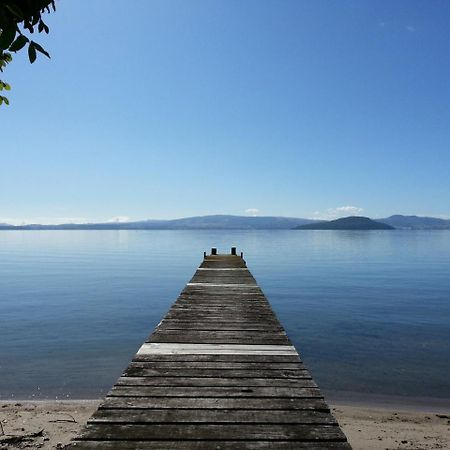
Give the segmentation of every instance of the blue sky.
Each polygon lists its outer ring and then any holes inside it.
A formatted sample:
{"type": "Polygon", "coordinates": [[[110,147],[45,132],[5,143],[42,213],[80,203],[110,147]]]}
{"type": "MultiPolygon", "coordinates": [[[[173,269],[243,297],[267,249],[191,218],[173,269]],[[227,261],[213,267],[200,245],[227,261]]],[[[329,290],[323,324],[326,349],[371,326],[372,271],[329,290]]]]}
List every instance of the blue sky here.
{"type": "Polygon", "coordinates": [[[52,32],[37,39],[52,55],[51,61],[43,57],[31,66],[20,52],[2,77],[12,85],[9,108],[0,107],[0,222],[27,222],[104,221],[115,217],[142,218],[169,218],[216,213],[274,215],[305,217],[334,217],[356,213],[378,218],[397,213],[450,216],[450,3],[444,0],[368,1],[159,0],[135,0],[126,5],[118,0],[75,1],[59,0],[56,13],[47,17],[52,32]]]}

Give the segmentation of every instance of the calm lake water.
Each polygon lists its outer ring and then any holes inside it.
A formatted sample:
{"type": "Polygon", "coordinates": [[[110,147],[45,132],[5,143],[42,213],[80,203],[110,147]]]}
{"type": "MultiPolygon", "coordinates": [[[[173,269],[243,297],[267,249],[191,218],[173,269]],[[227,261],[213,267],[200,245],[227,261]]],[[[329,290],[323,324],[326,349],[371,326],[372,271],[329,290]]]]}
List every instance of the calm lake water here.
{"type": "Polygon", "coordinates": [[[450,400],[450,231],[154,231],[1,231],[0,239],[0,398],[88,398],[102,396],[107,392],[137,349],[163,316],[202,260],[203,251],[215,246],[226,253],[233,244],[244,252],[247,263],[319,385],[331,399],[398,398],[406,402],[423,397],[429,404],[450,400]]]}

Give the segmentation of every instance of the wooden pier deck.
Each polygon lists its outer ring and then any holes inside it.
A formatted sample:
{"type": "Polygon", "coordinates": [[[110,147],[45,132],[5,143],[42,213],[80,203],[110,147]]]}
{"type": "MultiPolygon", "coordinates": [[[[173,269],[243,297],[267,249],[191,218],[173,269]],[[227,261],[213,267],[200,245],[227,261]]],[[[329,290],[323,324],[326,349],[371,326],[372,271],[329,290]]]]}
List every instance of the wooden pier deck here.
{"type": "Polygon", "coordinates": [[[211,255],[206,257],[167,314],[138,352],[81,433],[67,448],[74,449],[128,450],[173,449],[194,450],[218,449],[222,450],[257,449],[351,449],[346,438],[329,410],[320,391],[303,364],[261,290],[241,257],[234,255],[211,255]]]}

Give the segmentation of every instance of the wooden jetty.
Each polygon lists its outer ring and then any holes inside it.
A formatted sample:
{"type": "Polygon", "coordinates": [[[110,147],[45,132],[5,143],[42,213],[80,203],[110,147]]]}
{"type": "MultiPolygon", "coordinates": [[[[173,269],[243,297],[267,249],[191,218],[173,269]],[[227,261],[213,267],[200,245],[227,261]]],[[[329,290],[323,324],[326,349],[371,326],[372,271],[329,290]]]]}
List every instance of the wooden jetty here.
{"type": "Polygon", "coordinates": [[[215,249],[204,260],[167,314],[140,349],[79,436],[66,448],[72,449],[130,450],[171,449],[195,450],[284,449],[347,449],[351,448],[314,381],[303,364],[242,257],[232,248],[231,255],[218,255],[215,249]]]}

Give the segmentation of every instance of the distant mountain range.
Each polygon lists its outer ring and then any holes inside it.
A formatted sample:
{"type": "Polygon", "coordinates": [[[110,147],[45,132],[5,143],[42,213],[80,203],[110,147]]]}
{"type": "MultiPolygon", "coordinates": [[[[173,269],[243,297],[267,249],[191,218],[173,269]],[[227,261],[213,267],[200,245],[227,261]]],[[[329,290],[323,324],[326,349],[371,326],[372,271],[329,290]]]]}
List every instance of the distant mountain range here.
{"type": "Polygon", "coordinates": [[[389,217],[382,219],[374,219],[380,222],[385,223],[399,229],[450,229],[450,220],[443,219],[430,217],[421,217],[413,215],[411,216],[397,215],[393,215],[389,217]]]}
{"type": "Polygon", "coordinates": [[[297,230],[393,230],[394,227],[385,223],[379,222],[366,217],[358,216],[351,216],[349,217],[341,218],[334,220],[316,223],[301,225],[296,227],[297,230]]]}
{"type": "Polygon", "coordinates": [[[98,229],[102,230],[129,229],[139,230],[140,229],[222,229],[292,229],[299,225],[316,222],[318,221],[299,218],[277,217],[268,216],[264,217],[223,215],[212,215],[168,220],[147,220],[132,222],[117,222],[74,224],[48,225],[32,224],[16,226],[5,224],[0,224],[0,229],[29,229],[33,230],[78,229],[85,230],[98,229]]]}
{"type": "MultiPolygon", "coordinates": [[[[265,229],[293,229],[302,225],[323,223],[327,221],[296,218],[269,216],[257,216],[211,215],[167,220],[147,220],[131,222],[112,222],[98,223],[49,225],[35,224],[20,225],[0,224],[0,230],[119,230],[168,229],[172,230],[181,229],[246,229],[250,230],[265,229]]],[[[428,217],[395,215],[385,218],[375,220],[398,229],[450,229],[450,220],[428,217]]]]}

